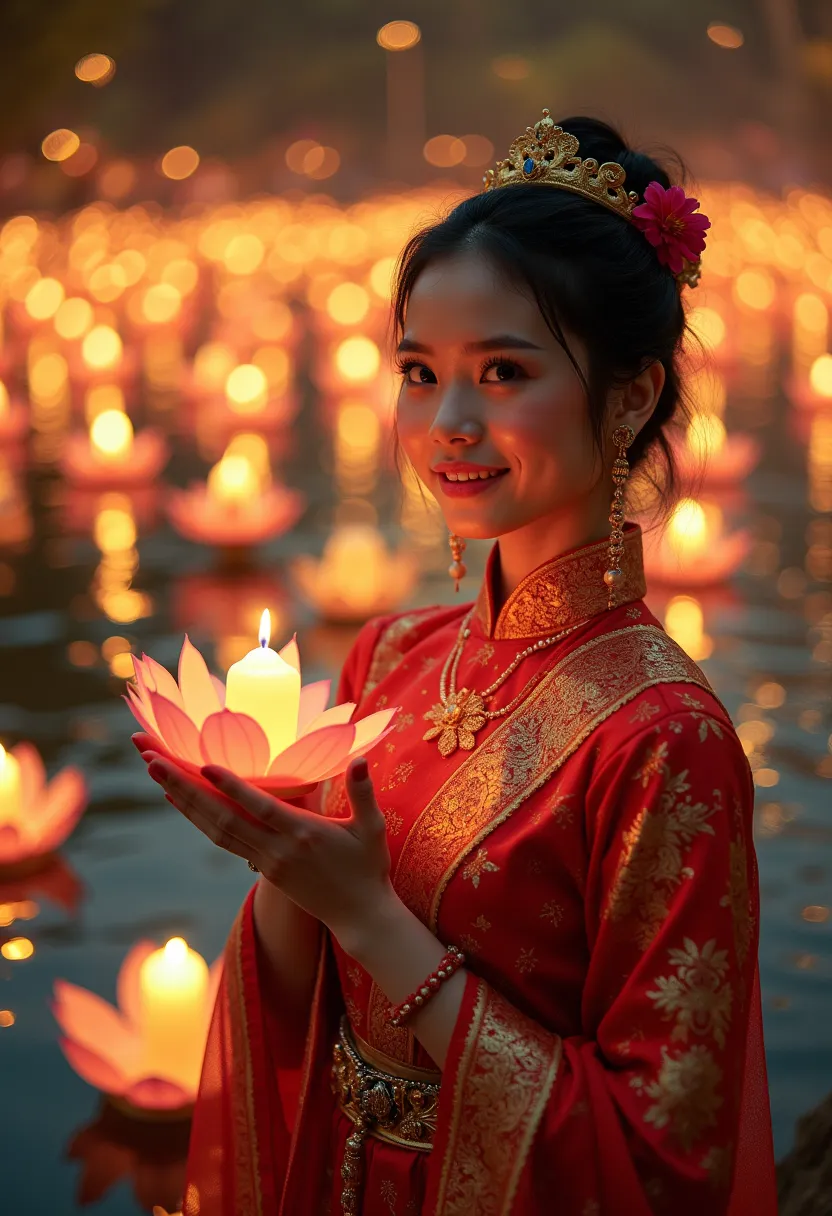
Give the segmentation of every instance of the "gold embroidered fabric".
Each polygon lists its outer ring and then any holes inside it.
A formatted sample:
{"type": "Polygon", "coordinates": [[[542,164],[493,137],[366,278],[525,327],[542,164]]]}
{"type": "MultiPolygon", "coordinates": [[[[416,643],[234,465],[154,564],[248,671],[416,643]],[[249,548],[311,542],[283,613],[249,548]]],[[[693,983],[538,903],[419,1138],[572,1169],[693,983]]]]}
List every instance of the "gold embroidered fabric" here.
{"type": "Polygon", "coordinates": [[[428,607],[405,614],[392,621],[381,633],[376,642],[361,694],[362,698],[367,696],[396,665],[407,648],[405,644],[411,631],[429,614],[436,608],[428,607]]]}
{"type": "Polygon", "coordinates": [[[519,1011],[490,987],[480,982],[473,1013],[457,1074],[457,1091],[465,1100],[456,1100],[437,1198],[435,1216],[508,1216],[529,1149],[554,1085],[562,1054],[562,1040],[519,1011]]]}
{"type": "MultiPolygon", "coordinates": [[[[489,556],[485,576],[475,603],[474,618],[488,637],[498,640],[527,638],[556,632],[607,610],[609,591],[603,578],[608,562],[608,539],[584,546],[542,564],[524,578],[507,599],[498,615],[494,612],[493,581],[499,561],[498,541],[493,547],[489,556]]],[[[642,532],[639,525],[627,522],[624,533],[624,550],[619,564],[623,577],[615,589],[618,606],[643,598],[647,592],[643,566],[642,532]]]]}
{"type": "MultiPolygon", "coordinates": [[[[607,717],[646,688],[666,682],[694,683],[711,692],[705,675],[674,640],[656,626],[631,626],[595,637],[573,651],[552,668],[523,702],[457,767],[422,812],[408,834],[397,863],[393,883],[403,902],[436,933],[440,901],[447,885],[468,854],[548,779],[607,717]]],[[[386,1016],[388,1001],[374,982],[370,996],[367,1027],[373,1043],[397,1059],[409,1059],[413,1041],[405,1027],[391,1027],[386,1016]]]]}

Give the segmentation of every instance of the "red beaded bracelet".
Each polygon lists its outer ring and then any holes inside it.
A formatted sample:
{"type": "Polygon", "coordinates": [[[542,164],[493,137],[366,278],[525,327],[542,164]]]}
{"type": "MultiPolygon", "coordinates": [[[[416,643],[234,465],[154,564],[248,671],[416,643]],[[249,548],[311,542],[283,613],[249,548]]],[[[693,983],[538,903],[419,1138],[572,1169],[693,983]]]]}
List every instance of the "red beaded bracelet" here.
{"type": "Polygon", "coordinates": [[[389,1021],[392,1026],[399,1027],[414,1009],[423,1006],[438,989],[442,982],[452,976],[465,960],[465,955],[456,947],[451,945],[435,970],[425,980],[419,988],[391,1011],[389,1021]]]}

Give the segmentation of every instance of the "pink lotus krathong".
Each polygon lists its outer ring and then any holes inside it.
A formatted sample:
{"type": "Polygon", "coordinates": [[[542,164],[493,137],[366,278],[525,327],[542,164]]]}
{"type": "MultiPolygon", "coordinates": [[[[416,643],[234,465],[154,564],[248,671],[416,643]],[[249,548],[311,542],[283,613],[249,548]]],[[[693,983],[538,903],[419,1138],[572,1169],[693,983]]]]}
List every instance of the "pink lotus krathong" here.
{"type": "MultiPolygon", "coordinates": [[[[142,728],[159,743],[159,751],[188,771],[197,772],[206,764],[219,764],[270,793],[312,784],[344,773],[353,755],[365,754],[388,734],[398,707],[385,708],[357,721],[351,721],[356,705],[350,701],[327,709],[331,680],[320,680],[301,687],[295,740],[273,757],[264,728],[250,716],[225,708],[226,685],[210,673],[202,656],[186,636],[179,656],[178,681],[162,666],[148,655],[133,658],[136,684],[128,684],[125,700],[142,728]]],[[[295,636],[278,652],[281,659],[300,673],[300,658],[295,636]]]]}

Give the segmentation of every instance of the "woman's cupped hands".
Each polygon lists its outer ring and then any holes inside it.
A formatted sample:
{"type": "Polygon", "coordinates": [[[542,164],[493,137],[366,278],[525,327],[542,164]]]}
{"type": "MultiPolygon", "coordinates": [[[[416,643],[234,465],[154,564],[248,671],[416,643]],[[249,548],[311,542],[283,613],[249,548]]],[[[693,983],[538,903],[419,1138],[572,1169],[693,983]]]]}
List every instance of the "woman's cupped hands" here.
{"type": "Polygon", "coordinates": [[[215,764],[201,768],[199,775],[182,770],[174,761],[155,750],[158,745],[151,735],[136,733],[131,738],[147,764],[149,774],[163,789],[166,799],[216,845],[248,861],[267,880],[342,939],[361,932],[391,893],[390,860],[384,816],[378,806],[365,758],[353,758],[344,778],[351,813],[349,818],[329,818],[299,805],[286,799],[276,798],[215,764]]]}

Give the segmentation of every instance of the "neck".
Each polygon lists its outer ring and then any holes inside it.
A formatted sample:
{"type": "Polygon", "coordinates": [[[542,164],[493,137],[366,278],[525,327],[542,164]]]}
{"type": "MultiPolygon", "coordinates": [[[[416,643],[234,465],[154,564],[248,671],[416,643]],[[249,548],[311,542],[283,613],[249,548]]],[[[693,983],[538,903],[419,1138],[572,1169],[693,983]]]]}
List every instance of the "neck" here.
{"type": "Polygon", "coordinates": [[[579,546],[605,539],[609,534],[610,526],[602,513],[596,512],[591,516],[575,514],[544,517],[512,532],[500,535],[498,539],[499,557],[499,579],[494,591],[495,598],[494,609],[498,614],[508,598],[526,576],[544,562],[555,558],[579,546]]]}

